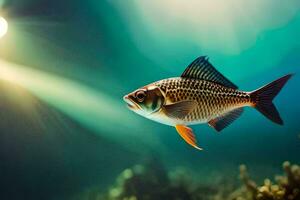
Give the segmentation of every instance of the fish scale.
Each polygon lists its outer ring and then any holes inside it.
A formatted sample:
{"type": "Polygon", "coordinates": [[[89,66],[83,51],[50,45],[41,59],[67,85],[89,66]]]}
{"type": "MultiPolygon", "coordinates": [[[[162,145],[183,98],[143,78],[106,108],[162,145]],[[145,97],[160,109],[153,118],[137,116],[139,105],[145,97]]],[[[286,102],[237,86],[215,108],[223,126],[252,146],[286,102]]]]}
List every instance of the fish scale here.
{"type": "Polygon", "coordinates": [[[174,103],[186,100],[195,100],[198,104],[196,108],[182,119],[181,120],[186,123],[187,122],[191,123],[206,122],[229,111],[234,109],[251,103],[249,93],[240,91],[230,88],[211,82],[203,80],[190,79],[179,77],[161,80],[155,83],[155,85],[162,89],[166,95],[166,99],[168,103],[174,103]]]}

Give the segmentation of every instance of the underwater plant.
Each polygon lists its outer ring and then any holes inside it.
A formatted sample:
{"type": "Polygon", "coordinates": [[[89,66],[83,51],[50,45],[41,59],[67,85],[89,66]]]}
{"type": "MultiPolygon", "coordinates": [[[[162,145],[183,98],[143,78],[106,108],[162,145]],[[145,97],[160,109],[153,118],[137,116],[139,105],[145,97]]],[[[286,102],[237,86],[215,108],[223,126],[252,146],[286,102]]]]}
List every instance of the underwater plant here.
{"type": "Polygon", "coordinates": [[[239,192],[233,193],[234,197],[231,199],[242,200],[296,200],[300,199],[300,165],[292,165],[287,161],[283,163],[283,169],[286,175],[278,176],[280,175],[275,176],[275,184],[269,179],[265,179],[263,186],[257,186],[257,183],[250,179],[247,169],[246,165],[240,165],[240,178],[243,182],[245,187],[248,192],[245,192],[245,190],[239,190],[239,192]]]}
{"type": "Polygon", "coordinates": [[[143,165],[138,164],[132,167],[124,170],[119,176],[114,186],[110,188],[108,192],[103,196],[103,200],[149,200],[154,199],[158,200],[173,199],[181,199],[192,200],[192,196],[191,193],[184,183],[184,181],[173,184],[169,178],[167,172],[160,162],[156,160],[152,160],[143,165]]]}
{"type": "Polygon", "coordinates": [[[198,179],[195,181],[196,174],[192,173],[188,170],[183,168],[178,168],[167,171],[161,163],[157,159],[153,159],[143,164],[138,164],[130,168],[124,169],[122,173],[116,179],[115,184],[105,191],[102,191],[96,187],[90,188],[86,193],[73,200],[161,200],[300,200],[300,166],[296,165],[292,165],[287,161],[283,163],[283,167],[285,174],[280,176],[276,175],[274,184],[270,179],[264,179],[264,184],[260,186],[250,178],[246,165],[240,165],[239,169],[240,171],[239,177],[243,184],[241,187],[236,182],[237,179],[231,179],[228,177],[221,177],[213,184],[203,183],[198,179]]]}
{"type": "Polygon", "coordinates": [[[202,181],[193,181],[193,176],[186,170],[182,168],[178,168],[168,171],[164,167],[158,160],[153,159],[143,164],[138,164],[130,168],[124,169],[122,173],[118,176],[114,185],[110,187],[107,191],[101,192],[99,188],[95,187],[91,188],[80,196],[73,200],[142,200],[219,200],[224,199],[225,196],[233,190],[230,183],[220,182],[220,184],[213,185],[199,183],[202,181]],[[222,190],[219,190],[219,186],[221,186],[222,190]]]}

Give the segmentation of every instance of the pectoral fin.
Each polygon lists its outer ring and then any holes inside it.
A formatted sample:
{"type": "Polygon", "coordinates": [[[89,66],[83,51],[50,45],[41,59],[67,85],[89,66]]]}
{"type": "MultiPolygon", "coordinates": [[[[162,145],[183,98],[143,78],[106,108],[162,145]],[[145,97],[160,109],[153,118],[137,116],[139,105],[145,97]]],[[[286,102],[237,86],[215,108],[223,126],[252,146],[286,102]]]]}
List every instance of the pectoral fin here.
{"type": "Polygon", "coordinates": [[[197,102],[192,100],[184,100],[186,101],[182,101],[167,105],[163,106],[165,107],[163,108],[166,115],[172,118],[181,119],[183,118],[195,109],[197,105],[197,102]]]}
{"type": "Polygon", "coordinates": [[[199,150],[203,150],[203,149],[197,146],[197,142],[194,134],[192,129],[186,126],[182,125],[176,125],[175,127],[180,136],[190,145],[199,150]]]}

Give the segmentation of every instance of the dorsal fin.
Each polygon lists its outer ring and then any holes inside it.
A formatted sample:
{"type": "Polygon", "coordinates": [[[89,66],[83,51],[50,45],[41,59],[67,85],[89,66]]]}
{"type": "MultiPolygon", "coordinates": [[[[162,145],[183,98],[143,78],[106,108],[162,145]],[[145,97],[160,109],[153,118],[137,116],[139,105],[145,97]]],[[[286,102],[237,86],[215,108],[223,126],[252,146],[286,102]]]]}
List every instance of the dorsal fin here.
{"type": "Polygon", "coordinates": [[[213,82],[230,88],[237,89],[237,86],[230,81],[214,68],[212,64],[210,64],[208,60],[209,59],[204,56],[200,56],[202,57],[199,57],[190,64],[185,70],[181,76],[182,77],[187,78],[191,78],[205,80],[213,82]]]}

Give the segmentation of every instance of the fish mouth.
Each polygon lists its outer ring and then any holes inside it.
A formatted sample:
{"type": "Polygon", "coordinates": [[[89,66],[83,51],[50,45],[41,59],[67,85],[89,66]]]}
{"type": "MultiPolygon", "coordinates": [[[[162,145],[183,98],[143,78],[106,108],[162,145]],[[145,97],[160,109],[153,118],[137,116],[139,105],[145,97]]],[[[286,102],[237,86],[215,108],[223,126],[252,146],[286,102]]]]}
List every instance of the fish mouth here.
{"type": "Polygon", "coordinates": [[[132,101],[128,95],[125,95],[123,98],[123,100],[127,103],[127,107],[132,110],[136,110],[140,108],[138,104],[136,104],[133,100],[132,101]]]}

